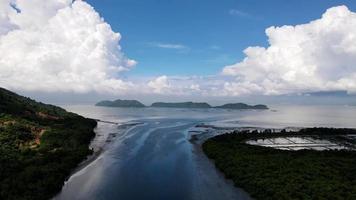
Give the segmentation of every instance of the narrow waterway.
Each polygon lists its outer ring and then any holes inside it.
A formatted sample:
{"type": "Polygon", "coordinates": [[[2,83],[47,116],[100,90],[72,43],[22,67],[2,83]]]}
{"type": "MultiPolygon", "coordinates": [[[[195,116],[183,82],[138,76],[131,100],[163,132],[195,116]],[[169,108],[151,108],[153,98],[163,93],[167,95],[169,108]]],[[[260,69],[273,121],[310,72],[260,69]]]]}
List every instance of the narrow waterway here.
{"type": "Polygon", "coordinates": [[[115,137],[118,137],[108,150],[93,162],[73,176],[69,180],[64,187],[62,193],[55,199],[123,199],[127,200],[144,199],[175,199],[179,200],[184,199],[248,199],[248,195],[240,189],[234,188],[231,182],[227,181],[201,153],[198,146],[192,145],[189,141],[188,134],[188,130],[193,127],[199,121],[189,120],[156,119],[152,120],[141,120],[142,124],[137,125],[115,137]]]}

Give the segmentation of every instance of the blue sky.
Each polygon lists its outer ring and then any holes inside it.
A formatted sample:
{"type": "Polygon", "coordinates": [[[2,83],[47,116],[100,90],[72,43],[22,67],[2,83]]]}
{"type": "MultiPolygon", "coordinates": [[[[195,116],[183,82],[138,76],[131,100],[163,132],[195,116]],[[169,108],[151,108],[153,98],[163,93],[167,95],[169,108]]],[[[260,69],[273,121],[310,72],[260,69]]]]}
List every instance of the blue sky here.
{"type": "Polygon", "coordinates": [[[72,93],[80,95],[96,94],[97,99],[107,95],[117,98],[143,97],[182,99],[193,99],[201,101],[216,98],[222,99],[257,95],[268,96],[288,95],[292,94],[301,95],[321,91],[345,91],[349,94],[356,94],[356,0],[227,0],[223,1],[191,0],[90,0],[86,1],[58,0],[42,0],[43,6],[36,6],[37,0],[16,1],[12,0],[1,0],[0,15],[0,86],[16,91],[37,92],[72,95],[72,93]],[[120,42],[117,33],[122,35],[120,42]]]}
{"type": "Polygon", "coordinates": [[[203,0],[88,0],[87,2],[93,6],[98,13],[111,25],[113,30],[121,33],[122,39],[120,43],[127,56],[138,61],[138,66],[126,73],[127,76],[134,77],[166,75],[172,76],[201,75],[212,75],[220,73],[223,67],[240,61],[244,58],[243,51],[247,46],[267,46],[266,28],[272,26],[293,25],[306,23],[319,18],[328,8],[339,5],[346,5],[351,10],[356,10],[356,1],[326,0],[271,0],[267,1],[255,0],[225,0],[221,1],[203,0]]]}

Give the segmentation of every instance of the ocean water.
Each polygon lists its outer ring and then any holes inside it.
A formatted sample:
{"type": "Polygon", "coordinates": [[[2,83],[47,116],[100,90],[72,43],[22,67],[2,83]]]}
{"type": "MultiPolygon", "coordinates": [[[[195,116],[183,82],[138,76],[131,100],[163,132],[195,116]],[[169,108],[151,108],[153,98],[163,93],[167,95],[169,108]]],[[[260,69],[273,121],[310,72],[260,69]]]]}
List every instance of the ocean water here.
{"type": "Polygon", "coordinates": [[[151,199],[164,200],[168,199],[173,200],[217,199],[221,200],[230,199],[250,199],[249,195],[241,189],[234,187],[231,181],[225,179],[224,177],[204,155],[198,145],[190,142],[190,135],[208,130],[196,128],[196,125],[201,124],[211,125],[221,132],[241,127],[281,128],[290,127],[339,127],[356,128],[356,107],[348,106],[271,106],[271,110],[234,110],[212,109],[184,109],[162,108],[111,108],[77,105],[62,106],[68,110],[87,117],[119,123],[115,124],[98,123],[97,135],[92,144],[93,148],[102,149],[102,153],[91,162],[78,170],[71,176],[55,199],[100,199],[111,200],[117,199],[130,200],[151,199]]]}

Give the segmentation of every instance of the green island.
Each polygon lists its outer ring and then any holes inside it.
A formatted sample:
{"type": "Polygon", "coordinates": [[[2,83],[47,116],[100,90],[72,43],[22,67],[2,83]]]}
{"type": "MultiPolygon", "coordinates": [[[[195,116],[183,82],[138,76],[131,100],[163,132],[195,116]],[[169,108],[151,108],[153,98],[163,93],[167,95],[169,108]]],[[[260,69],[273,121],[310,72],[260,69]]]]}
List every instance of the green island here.
{"type": "Polygon", "coordinates": [[[356,199],[356,152],[345,150],[327,150],[323,151],[307,150],[289,151],[260,146],[246,144],[246,141],[262,138],[272,138],[286,136],[306,136],[332,140],[351,145],[355,145],[355,140],[349,139],[343,135],[356,135],[356,130],[350,129],[314,128],[308,128],[296,132],[290,131],[291,132],[283,131],[277,134],[270,130],[260,131],[236,131],[213,137],[204,142],[202,146],[203,150],[207,156],[215,162],[216,167],[224,173],[226,177],[233,180],[235,186],[242,188],[248,192],[253,198],[266,200],[309,199],[344,199],[351,200],[356,199]]]}
{"type": "Polygon", "coordinates": [[[256,109],[260,109],[264,110],[269,108],[267,106],[262,104],[254,105],[250,105],[243,103],[228,103],[230,104],[225,104],[221,106],[217,106],[214,108],[230,109],[254,109],[258,110],[256,109]]]}
{"type": "Polygon", "coordinates": [[[118,100],[111,101],[107,100],[101,101],[95,104],[96,106],[113,107],[145,107],[145,105],[140,102],[136,100],[126,100],[116,99],[118,100]]]}
{"type": "MultiPolygon", "coordinates": [[[[255,105],[250,105],[243,103],[230,103],[219,106],[212,106],[209,104],[205,102],[194,102],[188,101],[190,102],[158,102],[152,103],[150,107],[167,108],[189,108],[193,109],[198,108],[207,108],[228,109],[237,109],[235,110],[242,109],[240,110],[247,109],[263,110],[270,109],[265,105],[261,104],[255,105]]],[[[112,107],[134,107],[139,108],[146,107],[144,104],[136,100],[124,100],[119,99],[112,101],[108,100],[104,100],[99,102],[95,104],[95,106],[112,107]]]]}
{"type": "Polygon", "coordinates": [[[95,135],[93,130],[96,126],[97,122],[94,120],[85,118],[73,113],[68,112],[63,109],[58,107],[37,102],[28,98],[20,96],[7,90],[0,88],[0,199],[19,200],[40,200],[49,199],[61,190],[65,180],[76,167],[92,152],[88,147],[91,140],[95,135]]]}

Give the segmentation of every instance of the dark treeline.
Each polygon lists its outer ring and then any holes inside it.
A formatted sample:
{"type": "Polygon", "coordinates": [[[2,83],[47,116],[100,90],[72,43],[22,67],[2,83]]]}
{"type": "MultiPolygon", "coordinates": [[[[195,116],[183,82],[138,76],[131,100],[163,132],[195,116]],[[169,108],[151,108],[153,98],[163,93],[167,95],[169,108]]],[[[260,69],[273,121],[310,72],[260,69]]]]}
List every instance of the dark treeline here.
{"type": "Polygon", "coordinates": [[[65,180],[76,166],[92,152],[88,149],[88,145],[95,134],[93,131],[96,125],[96,121],[68,112],[58,107],[39,103],[27,98],[16,95],[16,94],[0,88],[0,199],[26,199],[30,200],[34,199],[39,200],[51,198],[60,191],[65,180]]]}
{"type": "Polygon", "coordinates": [[[281,129],[274,129],[252,130],[238,130],[227,133],[225,134],[240,134],[242,138],[243,137],[249,138],[268,137],[289,136],[322,136],[324,137],[332,135],[334,136],[341,135],[356,135],[356,129],[344,128],[329,128],[319,127],[316,127],[312,128],[305,128],[301,129],[298,131],[288,131],[285,129],[279,130],[281,129]]]}
{"type": "Polygon", "coordinates": [[[263,200],[294,199],[356,199],[356,151],[337,150],[317,151],[311,150],[285,151],[266,147],[249,145],[244,142],[247,140],[265,137],[270,137],[291,135],[316,135],[319,137],[324,137],[317,134],[336,135],[355,134],[355,130],[348,129],[312,128],[310,129],[303,129],[298,132],[290,132],[284,131],[276,133],[271,130],[234,132],[217,136],[206,141],[203,145],[203,149],[209,158],[213,159],[217,168],[221,170],[227,177],[233,180],[236,186],[244,189],[254,198],[263,200]]]}

